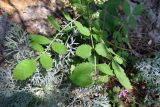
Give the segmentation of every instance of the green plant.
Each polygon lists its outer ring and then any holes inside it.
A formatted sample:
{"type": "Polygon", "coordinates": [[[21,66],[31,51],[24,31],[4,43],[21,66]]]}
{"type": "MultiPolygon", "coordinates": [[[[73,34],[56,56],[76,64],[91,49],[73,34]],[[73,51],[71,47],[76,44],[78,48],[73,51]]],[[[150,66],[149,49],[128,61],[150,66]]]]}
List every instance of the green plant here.
{"type": "MultiPolygon", "coordinates": [[[[31,77],[26,79],[26,80],[21,81],[17,81],[13,75],[14,73],[12,71],[18,62],[27,60],[27,59],[36,57],[36,56],[40,54],[40,52],[36,52],[31,49],[31,46],[28,33],[23,30],[20,25],[11,23],[11,28],[7,33],[5,37],[4,44],[5,48],[4,49],[5,61],[2,63],[6,66],[1,66],[0,69],[0,81],[1,85],[0,92],[0,105],[1,107],[14,106],[18,107],[21,106],[25,107],[29,105],[34,107],[41,106],[54,106],[59,103],[63,105],[68,105],[64,102],[66,102],[70,99],[66,96],[69,92],[69,90],[70,84],[69,84],[61,89],[61,88],[58,87],[61,86],[66,83],[62,82],[66,74],[69,70],[69,63],[71,63],[71,57],[73,56],[74,46],[76,46],[75,38],[71,36],[67,36],[67,43],[65,43],[67,47],[67,53],[65,56],[56,54],[54,54],[54,58],[53,62],[52,69],[47,69],[47,70],[42,66],[40,66],[40,63],[35,63],[38,65],[36,69],[36,70],[31,77]]],[[[57,42],[62,43],[61,39],[56,39],[57,42]]],[[[25,75],[21,76],[20,74],[18,78],[18,79],[25,76],[25,75]]],[[[24,72],[29,69],[33,69],[31,68],[27,68],[24,72]]],[[[46,53],[51,55],[50,51],[46,53]]],[[[24,67],[24,63],[20,63],[23,65],[24,67]]],[[[63,36],[63,34],[60,35],[63,36]]]]}
{"type": "MultiPolygon", "coordinates": [[[[85,44],[83,44],[77,48],[76,55],[84,59],[85,63],[88,59],[89,63],[91,58],[92,59],[90,64],[93,63],[94,65],[94,70],[89,74],[87,75],[92,75],[92,78],[99,78],[95,80],[94,79],[90,80],[90,83],[98,83],[95,81],[101,81],[101,83],[106,82],[107,82],[108,75],[109,76],[117,75],[116,76],[122,85],[131,90],[131,86],[129,81],[124,72],[123,67],[122,69],[121,64],[123,65],[125,61],[125,60],[113,51],[112,48],[107,48],[109,47],[108,43],[106,43],[106,32],[110,35],[112,35],[114,31],[114,42],[116,41],[117,43],[117,37],[122,40],[121,33],[122,32],[115,32],[116,29],[121,30],[122,23],[123,21],[122,19],[120,20],[120,16],[118,16],[118,12],[115,16],[111,14],[115,11],[119,10],[118,9],[118,5],[125,4],[124,9],[125,13],[128,15],[132,14],[128,11],[129,5],[130,4],[126,1],[116,1],[110,0],[107,2],[101,1],[104,3],[99,3],[95,4],[94,5],[93,0],[83,1],[79,0],[71,0],[71,2],[75,10],[80,13],[85,20],[85,26],[83,26],[79,24],[79,26],[76,25],[81,35],[85,36],[87,36],[83,38],[87,41],[91,41],[92,42],[84,45],[85,44]],[[111,30],[105,29],[113,26],[115,22],[112,21],[114,21],[121,21],[121,26],[119,22],[111,30]],[[114,18],[117,20],[113,20],[108,16],[116,17],[114,18]],[[116,6],[112,12],[112,8],[113,9],[112,4],[116,6]],[[104,16],[105,11],[108,15],[104,16]],[[106,6],[110,12],[105,9],[106,6]],[[99,77],[97,77],[97,70],[98,72],[99,77]],[[126,77],[127,78],[123,78],[124,80],[123,82],[122,78],[122,77],[126,77]],[[91,51],[89,47],[93,47],[91,51]],[[90,33],[90,38],[87,37],[90,33]],[[110,18],[108,22],[107,18],[110,18]],[[101,21],[102,22],[104,23],[102,25],[101,21]],[[106,20],[104,19],[102,18],[106,18],[106,20]],[[105,28],[102,26],[106,26],[105,28]],[[86,29],[87,27],[88,29],[87,31],[86,29]],[[102,58],[106,58],[105,60],[102,58]],[[87,32],[86,33],[86,34],[83,33],[87,32]]],[[[78,65],[72,73],[71,71],[71,77],[70,75],[71,80],[75,82],[77,80],[72,78],[76,76],[74,75],[78,75],[81,73],[77,74],[77,67],[79,71],[79,65],[78,65]]],[[[79,76],[80,77],[78,78],[83,78],[85,81],[85,76],[84,78],[79,76]]],[[[84,64],[83,61],[81,65],[84,64]]]]}
{"type": "Polygon", "coordinates": [[[120,83],[127,89],[132,89],[132,85],[126,75],[123,68],[126,62],[124,58],[123,58],[115,52],[114,53],[113,49],[117,51],[116,49],[109,48],[108,40],[106,38],[106,34],[113,35],[115,43],[122,40],[117,40],[118,38],[125,40],[117,44],[122,44],[128,38],[122,36],[128,32],[128,28],[135,26],[136,21],[134,15],[139,15],[143,10],[143,6],[139,6],[134,9],[132,13],[128,2],[123,0],[110,0],[103,4],[94,4],[93,0],[71,0],[71,2],[78,12],[83,14],[81,16],[76,18],[76,19],[72,19],[67,13],[64,13],[64,16],[69,23],[62,28],[52,17],[48,16],[48,20],[51,24],[58,32],[52,40],[40,35],[30,34],[29,37],[33,49],[39,52],[39,55],[34,59],[26,59],[22,61],[17,65],[13,71],[14,79],[19,80],[24,80],[30,77],[35,73],[37,66],[38,61],[46,70],[51,69],[54,61],[53,57],[56,53],[60,56],[65,56],[67,53],[67,46],[62,42],[56,41],[56,37],[68,41],[60,36],[62,33],[67,34],[76,30],[75,34],[76,33],[80,46],[77,47],[75,54],[76,54],[75,58],[72,62],[72,67],[75,67],[68,73],[70,78],[73,83],[79,86],[85,87],[94,84],[102,84],[107,82],[109,76],[116,76],[120,83]],[[124,12],[127,16],[127,22],[124,22],[118,14],[119,6],[122,6],[124,12]],[[86,24],[83,24],[77,20],[80,17],[84,18],[83,22],[86,24]],[[67,25],[71,24],[74,26],[70,27],[67,25]],[[107,7],[107,12],[106,10],[107,7]]]}

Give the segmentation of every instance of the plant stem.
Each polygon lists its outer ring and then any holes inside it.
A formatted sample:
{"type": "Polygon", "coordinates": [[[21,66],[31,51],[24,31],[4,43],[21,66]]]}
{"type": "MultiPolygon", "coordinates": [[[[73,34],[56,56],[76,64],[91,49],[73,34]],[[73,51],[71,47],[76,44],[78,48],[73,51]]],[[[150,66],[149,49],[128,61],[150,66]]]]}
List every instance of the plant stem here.
{"type": "MultiPolygon", "coordinates": [[[[88,9],[87,14],[88,12],[88,19],[89,27],[90,33],[91,31],[92,32],[92,28],[91,23],[92,19],[91,21],[90,18],[91,14],[90,16],[89,5],[89,1],[88,4],[87,9],[88,7],[87,11],[88,9]]],[[[92,47],[94,50],[95,48],[93,38],[93,37],[92,33],[91,32],[90,36],[92,47]]],[[[96,69],[97,61],[96,56],[94,51],[94,66],[95,68],[94,69],[96,74],[96,70],[97,68],[96,69]]]]}
{"type": "Polygon", "coordinates": [[[40,58],[42,54],[46,53],[50,48],[52,44],[61,33],[72,23],[80,17],[79,15],[78,17],[69,22],[63,29],[58,32],[52,40],[49,45],[45,50],[45,51],[40,54],[35,60],[36,61],[40,58]]]}

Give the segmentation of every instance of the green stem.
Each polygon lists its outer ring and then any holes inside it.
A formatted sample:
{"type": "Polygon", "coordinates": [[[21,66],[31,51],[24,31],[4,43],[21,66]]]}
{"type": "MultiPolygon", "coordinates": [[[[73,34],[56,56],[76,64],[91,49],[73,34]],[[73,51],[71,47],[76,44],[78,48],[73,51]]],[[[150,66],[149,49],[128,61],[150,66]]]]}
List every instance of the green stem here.
{"type": "MultiPolygon", "coordinates": [[[[88,11],[87,10],[88,15],[88,19],[89,23],[88,21],[89,25],[89,29],[91,33],[92,31],[92,29],[90,17],[91,15],[90,16],[89,5],[89,1],[88,3],[87,9],[88,11]]],[[[90,36],[92,47],[94,50],[95,48],[93,38],[92,32],[90,36]]],[[[94,66],[95,68],[94,69],[96,74],[96,70],[97,68],[96,69],[97,61],[95,53],[94,54],[94,66]]]]}
{"type": "MultiPolygon", "coordinates": [[[[96,71],[97,67],[96,69],[97,61],[96,56],[94,52],[94,61],[95,71],[96,73],[96,71]]],[[[92,48],[95,49],[93,38],[93,37],[92,33],[91,36],[92,48]]]]}
{"type": "Polygon", "coordinates": [[[80,17],[79,15],[78,17],[69,22],[63,29],[58,32],[52,40],[49,45],[45,50],[45,51],[40,54],[35,60],[36,62],[41,56],[41,55],[46,53],[50,48],[52,44],[60,34],[64,31],[65,31],[66,28],[72,23],[80,17]]]}

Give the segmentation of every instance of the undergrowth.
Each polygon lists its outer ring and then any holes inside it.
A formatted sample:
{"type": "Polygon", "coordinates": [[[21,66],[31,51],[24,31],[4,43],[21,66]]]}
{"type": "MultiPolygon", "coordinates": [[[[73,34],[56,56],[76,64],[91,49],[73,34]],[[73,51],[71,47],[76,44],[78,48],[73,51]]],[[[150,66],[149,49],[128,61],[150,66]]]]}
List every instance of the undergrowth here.
{"type": "Polygon", "coordinates": [[[68,13],[63,12],[63,16],[65,17],[64,24],[60,26],[57,21],[50,16],[47,17],[48,21],[57,32],[54,36],[47,37],[37,34],[29,34],[24,31],[17,25],[13,25],[10,31],[6,35],[5,48],[4,52],[6,56],[5,63],[8,69],[1,68],[1,77],[3,88],[0,89],[0,94],[4,100],[4,106],[8,100],[10,104],[16,106],[19,102],[19,106],[37,106],[35,105],[44,106],[46,105],[50,107],[55,106],[79,106],[90,107],[88,106],[97,107],[108,107],[112,105],[124,106],[125,105],[121,102],[117,104],[120,98],[125,97],[133,88],[131,83],[125,72],[125,68],[127,65],[128,53],[126,48],[128,41],[128,32],[136,27],[136,17],[140,15],[144,10],[144,6],[141,3],[133,8],[130,5],[128,0],[110,0],[106,1],[92,0],[70,0],[68,5],[73,8],[76,14],[76,18],[68,13]],[[107,84],[113,77],[118,83],[114,85],[113,90],[115,94],[108,90],[107,84]],[[111,99],[112,94],[119,99],[111,99]],[[24,96],[28,99],[21,101],[24,96]]]}

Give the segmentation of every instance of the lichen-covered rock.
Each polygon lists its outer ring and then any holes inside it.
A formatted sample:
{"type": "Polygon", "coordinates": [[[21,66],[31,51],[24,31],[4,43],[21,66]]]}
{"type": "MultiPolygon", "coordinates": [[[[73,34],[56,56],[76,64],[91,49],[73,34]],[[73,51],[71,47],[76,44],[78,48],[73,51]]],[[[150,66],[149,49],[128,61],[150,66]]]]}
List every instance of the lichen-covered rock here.
{"type": "MultiPolygon", "coordinates": [[[[160,16],[160,0],[129,0],[132,1],[137,1],[142,4],[144,4],[145,8],[145,9],[142,15],[138,17],[137,18],[138,24],[134,30],[134,31],[130,33],[129,37],[130,43],[133,49],[137,52],[141,54],[145,54],[151,52],[159,51],[160,49],[160,16]]],[[[132,5],[132,7],[135,7],[137,4],[134,2],[130,2],[132,5]]]]}
{"type": "Polygon", "coordinates": [[[0,0],[1,8],[2,9],[8,14],[13,22],[19,23],[23,24],[27,31],[27,32],[36,33],[40,33],[46,35],[51,35],[55,33],[55,31],[48,22],[47,20],[47,16],[50,15],[54,17],[55,13],[56,14],[58,6],[59,8],[62,7],[58,4],[56,3],[59,1],[53,0],[9,0],[11,1],[5,0],[0,0]]]}
{"type": "Polygon", "coordinates": [[[0,16],[0,42],[4,41],[5,35],[9,29],[10,27],[10,22],[8,18],[7,14],[2,14],[4,15],[0,16]]]}
{"type": "Polygon", "coordinates": [[[9,19],[8,21],[8,17],[7,14],[2,14],[0,17],[0,63],[2,59],[3,61],[3,48],[4,50],[3,42],[5,38],[5,36],[7,32],[10,28],[10,24],[11,26],[9,19]]]}
{"type": "Polygon", "coordinates": [[[151,23],[150,22],[150,27],[152,27],[150,32],[149,30],[150,35],[149,33],[149,35],[153,40],[154,42],[160,44],[160,31],[159,33],[160,27],[160,1],[158,0],[144,0],[144,2],[146,6],[146,13],[145,14],[147,15],[148,19],[151,23]]]}

